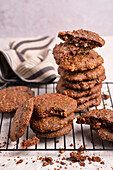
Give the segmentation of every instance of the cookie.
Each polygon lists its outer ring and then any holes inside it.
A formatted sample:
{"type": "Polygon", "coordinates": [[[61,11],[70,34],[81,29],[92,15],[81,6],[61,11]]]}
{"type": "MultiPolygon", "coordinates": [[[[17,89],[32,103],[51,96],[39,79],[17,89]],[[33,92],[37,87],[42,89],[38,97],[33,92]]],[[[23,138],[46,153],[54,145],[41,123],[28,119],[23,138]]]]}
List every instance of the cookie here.
{"type": "Polygon", "coordinates": [[[34,103],[33,105],[33,98],[30,99],[26,101],[20,106],[18,108],[15,114],[11,124],[10,135],[10,137],[11,141],[15,141],[17,140],[24,134],[27,127],[30,121],[32,115],[34,103]]]}
{"type": "Polygon", "coordinates": [[[89,101],[90,100],[94,99],[101,95],[101,91],[99,89],[99,91],[91,95],[83,97],[76,99],[77,103],[78,104],[82,104],[89,101]]]}
{"type": "Polygon", "coordinates": [[[17,110],[18,107],[22,104],[23,104],[23,102],[34,96],[34,92],[27,87],[25,86],[14,86],[16,87],[12,87],[6,88],[2,90],[0,90],[0,112],[11,112],[17,110]]]}
{"type": "Polygon", "coordinates": [[[102,127],[98,129],[94,129],[101,138],[101,139],[106,140],[113,142],[113,130],[110,129],[105,127],[102,127]]]}
{"type": "Polygon", "coordinates": [[[66,80],[62,78],[60,78],[60,81],[61,85],[66,87],[69,88],[77,90],[77,89],[80,90],[86,90],[90,88],[92,88],[97,84],[103,83],[101,82],[104,81],[106,78],[105,74],[102,74],[101,76],[96,79],[95,79],[88,81],[74,82],[66,80]]]}
{"type": "MultiPolygon", "coordinates": [[[[99,55],[98,54],[96,51],[92,50],[88,51],[90,52],[86,54],[73,55],[72,51],[70,50],[69,52],[69,48],[66,52],[66,49],[64,49],[60,48],[61,44],[60,44],[56,46],[55,46],[53,50],[54,57],[56,61],[56,62],[59,66],[65,70],[68,70],[72,72],[75,71],[82,71],[90,69],[94,69],[96,67],[100,65],[104,62],[104,59],[99,55]]],[[[65,45],[63,44],[62,44],[63,46],[65,45]]]]}
{"type": "Polygon", "coordinates": [[[75,46],[80,47],[89,48],[91,49],[97,47],[102,47],[105,43],[104,39],[103,39],[96,33],[91,31],[80,29],[76,31],[74,29],[73,32],[69,31],[59,32],[58,37],[59,37],[64,41],[72,42],[75,46]]]}
{"type": "Polygon", "coordinates": [[[41,137],[52,138],[66,135],[67,134],[72,130],[72,122],[70,123],[66,126],[61,129],[60,130],[49,133],[42,133],[35,131],[37,130],[32,129],[37,135],[37,136],[41,137]]]}
{"type": "Polygon", "coordinates": [[[45,132],[49,132],[56,131],[64,127],[64,126],[68,126],[66,125],[70,123],[68,122],[72,122],[75,118],[75,117],[74,113],[71,113],[68,117],[64,118],[63,118],[56,116],[48,117],[41,119],[40,119],[33,115],[32,116],[30,123],[31,130],[32,129],[34,129],[38,132],[44,133],[45,132]]]}
{"type": "Polygon", "coordinates": [[[54,115],[57,115],[62,117],[66,117],[70,114],[74,112],[76,110],[77,104],[76,100],[73,99],[67,96],[61,94],[53,93],[47,93],[49,94],[39,95],[41,96],[36,96],[32,99],[34,99],[34,114],[37,115],[37,116],[42,118],[54,115]]]}
{"type": "Polygon", "coordinates": [[[89,80],[96,79],[101,76],[101,75],[105,73],[105,68],[101,65],[91,70],[87,70],[82,72],[70,72],[59,67],[58,70],[58,72],[62,78],[67,80],[70,81],[76,81],[76,82],[80,81],[89,80]]]}
{"type": "Polygon", "coordinates": [[[105,126],[105,127],[113,129],[113,110],[107,109],[94,109],[92,110],[88,111],[90,112],[85,113],[78,117],[77,118],[77,123],[87,124],[91,125],[95,128],[99,128],[103,126],[105,126]]]}
{"type": "Polygon", "coordinates": [[[83,90],[75,90],[67,88],[61,85],[60,80],[59,80],[57,84],[56,89],[57,92],[67,96],[69,96],[73,98],[78,98],[89,95],[93,94],[99,91],[102,87],[102,83],[100,84],[95,85],[94,88],[92,88],[87,90],[81,91],[83,90]]]}
{"type": "Polygon", "coordinates": [[[90,108],[91,107],[100,105],[101,101],[101,96],[100,96],[96,98],[88,101],[89,102],[86,102],[77,106],[76,112],[82,111],[86,111],[85,110],[90,108]]]}
{"type": "Polygon", "coordinates": [[[84,48],[81,48],[77,47],[71,43],[66,42],[62,43],[61,43],[57,45],[57,43],[53,49],[53,54],[57,64],[59,65],[62,59],[63,61],[66,57],[66,60],[68,58],[72,58],[70,57],[75,56],[79,54],[85,54],[89,53],[89,50],[91,49],[84,50],[84,48]]]}

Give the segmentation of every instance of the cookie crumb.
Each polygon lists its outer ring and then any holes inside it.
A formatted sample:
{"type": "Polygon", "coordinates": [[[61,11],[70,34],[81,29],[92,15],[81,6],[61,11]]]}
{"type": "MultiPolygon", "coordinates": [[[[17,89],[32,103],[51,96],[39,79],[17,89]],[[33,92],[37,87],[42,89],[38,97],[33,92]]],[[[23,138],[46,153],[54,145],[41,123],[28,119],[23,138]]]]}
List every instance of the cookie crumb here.
{"type": "Polygon", "coordinates": [[[99,163],[104,165],[105,163],[106,162],[102,161],[99,163]]]}
{"type": "Polygon", "coordinates": [[[71,147],[74,146],[72,143],[70,145],[71,147]]]}
{"type": "Polygon", "coordinates": [[[59,140],[56,140],[56,143],[59,143],[59,140]]]}
{"type": "Polygon", "coordinates": [[[23,159],[20,159],[20,160],[15,163],[17,164],[24,162],[23,161],[23,159]]]}
{"type": "Polygon", "coordinates": [[[5,166],[5,164],[2,164],[2,166],[5,166]]]}
{"type": "Polygon", "coordinates": [[[105,100],[109,99],[109,95],[108,95],[103,92],[103,96],[104,100],[105,100]]]}
{"type": "Polygon", "coordinates": [[[62,161],[61,160],[60,164],[65,165],[66,163],[62,161]]]}
{"type": "Polygon", "coordinates": [[[101,158],[97,156],[95,158],[93,155],[92,160],[94,162],[100,162],[101,160],[101,158]]]}

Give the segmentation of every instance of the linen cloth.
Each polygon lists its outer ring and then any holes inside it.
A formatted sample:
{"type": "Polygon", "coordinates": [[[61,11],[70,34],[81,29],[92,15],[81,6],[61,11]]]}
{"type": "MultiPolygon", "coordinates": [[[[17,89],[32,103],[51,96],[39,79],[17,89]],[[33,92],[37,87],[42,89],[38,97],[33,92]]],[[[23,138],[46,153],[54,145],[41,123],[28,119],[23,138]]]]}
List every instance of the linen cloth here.
{"type": "Polygon", "coordinates": [[[48,36],[37,36],[39,37],[31,38],[21,38],[15,41],[11,41],[9,45],[9,49],[7,50],[0,49],[0,83],[5,82],[11,82],[20,81],[28,82],[45,83],[53,81],[56,77],[55,66],[55,61],[52,52],[52,50],[56,43],[59,42],[58,38],[56,38],[48,36]]]}

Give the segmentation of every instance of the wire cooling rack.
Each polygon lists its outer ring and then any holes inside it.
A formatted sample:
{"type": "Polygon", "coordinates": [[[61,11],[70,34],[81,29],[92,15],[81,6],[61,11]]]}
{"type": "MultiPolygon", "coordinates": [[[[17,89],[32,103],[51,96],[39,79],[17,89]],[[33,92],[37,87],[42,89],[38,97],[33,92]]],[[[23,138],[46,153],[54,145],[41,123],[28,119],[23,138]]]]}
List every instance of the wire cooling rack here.
{"type": "MultiPolygon", "coordinates": [[[[81,125],[76,123],[76,120],[77,116],[81,115],[84,112],[75,113],[76,119],[73,122],[73,128],[71,132],[69,134],[56,138],[49,139],[45,138],[40,138],[40,142],[34,146],[25,149],[21,149],[21,145],[20,144],[22,141],[32,137],[35,135],[31,129],[30,130],[30,126],[28,126],[25,133],[20,139],[15,142],[11,142],[10,139],[10,130],[12,119],[14,115],[14,113],[0,113],[0,150],[3,151],[26,151],[24,150],[32,151],[36,151],[38,150],[45,151],[65,150],[69,151],[76,150],[81,150],[78,148],[82,145],[83,146],[83,150],[96,151],[103,151],[113,150],[113,144],[112,142],[104,141],[100,138],[92,128],[91,126],[87,125],[81,125]]],[[[19,83],[6,83],[4,86],[0,87],[1,89],[12,86],[19,85],[25,85],[30,87],[35,93],[35,95],[40,95],[46,93],[55,93],[56,91],[56,86],[57,82],[54,82],[46,84],[27,84],[21,83],[17,82],[19,83]]],[[[101,104],[97,107],[91,108],[92,109],[97,108],[101,109],[102,108],[107,108],[112,109],[113,107],[113,103],[112,99],[113,93],[113,82],[103,82],[103,86],[101,92],[102,100],[101,104]],[[109,95],[109,99],[105,100],[104,101],[103,92],[109,95]]],[[[88,111],[87,109],[85,112],[88,111]]]]}

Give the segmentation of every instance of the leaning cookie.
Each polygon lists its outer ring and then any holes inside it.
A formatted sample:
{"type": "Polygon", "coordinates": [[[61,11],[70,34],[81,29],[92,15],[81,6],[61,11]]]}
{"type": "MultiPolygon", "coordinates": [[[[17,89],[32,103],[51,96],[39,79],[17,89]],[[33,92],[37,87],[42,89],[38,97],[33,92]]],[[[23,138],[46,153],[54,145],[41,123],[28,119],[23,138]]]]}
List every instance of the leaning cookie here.
{"type": "Polygon", "coordinates": [[[91,31],[80,29],[76,31],[74,29],[73,32],[69,31],[59,32],[58,37],[60,37],[63,41],[67,41],[72,43],[76,46],[79,47],[83,47],[87,49],[88,48],[92,49],[93,48],[98,47],[102,47],[105,43],[104,39],[100,37],[97,33],[91,31]]]}
{"type": "Polygon", "coordinates": [[[72,130],[72,122],[70,123],[66,126],[61,129],[60,130],[49,133],[41,133],[37,131],[35,129],[31,129],[37,134],[37,136],[41,137],[52,138],[66,135],[67,134],[72,130]]]}
{"type": "Polygon", "coordinates": [[[12,121],[11,126],[10,133],[10,137],[11,141],[15,141],[19,139],[24,134],[27,127],[30,121],[33,111],[33,106],[34,106],[33,102],[33,98],[29,99],[28,101],[26,101],[21,105],[20,106],[17,110],[12,121]]]}
{"type": "Polygon", "coordinates": [[[14,86],[16,87],[12,87],[6,88],[2,90],[0,90],[0,112],[11,112],[17,110],[20,105],[24,103],[24,101],[25,101],[34,96],[34,92],[27,87],[25,86],[14,86]]]}

